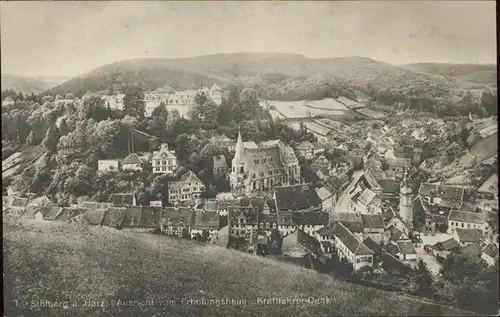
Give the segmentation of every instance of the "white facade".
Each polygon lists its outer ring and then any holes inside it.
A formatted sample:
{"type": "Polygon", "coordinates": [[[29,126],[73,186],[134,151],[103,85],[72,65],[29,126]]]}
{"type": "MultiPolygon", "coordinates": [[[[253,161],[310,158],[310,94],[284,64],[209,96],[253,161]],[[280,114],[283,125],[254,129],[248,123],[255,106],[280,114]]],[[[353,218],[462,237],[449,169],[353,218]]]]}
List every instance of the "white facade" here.
{"type": "Polygon", "coordinates": [[[142,164],[136,163],[131,163],[133,164],[128,163],[124,163],[123,165],[122,163],[122,171],[142,171],[143,169],[142,164]]]}
{"type": "Polygon", "coordinates": [[[119,171],[119,164],[118,160],[98,160],[98,171],[104,172],[113,171],[119,171]]]}
{"type": "Polygon", "coordinates": [[[177,168],[177,160],[174,154],[168,150],[168,144],[161,144],[160,150],[153,153],[152,160],[152,166],[153,174],[174,174],[177,168]]]}

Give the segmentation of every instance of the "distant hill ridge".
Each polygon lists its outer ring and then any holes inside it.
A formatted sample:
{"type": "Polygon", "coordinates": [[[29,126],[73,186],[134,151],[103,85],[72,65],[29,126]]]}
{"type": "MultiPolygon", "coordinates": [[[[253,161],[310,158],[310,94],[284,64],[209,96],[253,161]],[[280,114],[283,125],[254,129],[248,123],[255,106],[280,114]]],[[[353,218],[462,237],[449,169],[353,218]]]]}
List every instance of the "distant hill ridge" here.
{"type": "Polygon", "coordinates": [[[166,86],[181,90],[203,85],[208,86],[215,83],[221,86],[233,82],[262,82],[261,78],[267,74],[279,74],[285,79],[296,80],[318,76],[325,79],[342,79],[354,85],[373,85],[378,89],[393,85],[398,86],[405,83],[432,82],[452,88],[459,88],[477,85],[496,87],[496,80],[492,82],[492,76],[496,77],[496,65],[470,65],[466,66],[455,64],[434,64],[430,63],[403,65],[393,65],[364,57],[309,58],[299,54],[279,53],[227,53],[175,59],[169,58],[144,58],[121,61],[99,67],[87,73],[76,77],[48,91],[53,94],[61,94],[69,92],[80,95],[89,90],[95,92],[105,90],[111,87],[118,89],[127,85],[136,84],[149,91],[166,86]]]}

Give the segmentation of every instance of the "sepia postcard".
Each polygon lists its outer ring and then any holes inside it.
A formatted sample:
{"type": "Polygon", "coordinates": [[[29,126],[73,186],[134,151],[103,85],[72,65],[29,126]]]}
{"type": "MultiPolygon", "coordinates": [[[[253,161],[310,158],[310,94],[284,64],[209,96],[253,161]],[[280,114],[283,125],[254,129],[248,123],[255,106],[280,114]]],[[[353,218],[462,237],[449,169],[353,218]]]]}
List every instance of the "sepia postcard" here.
{"type": "Polygon", "coordinates": [[[0,1],[2,145],[3,317],[186,316],[298,316],[496,316],[499,312],[498,132],[496,2],[487,1],[0,1]]]}

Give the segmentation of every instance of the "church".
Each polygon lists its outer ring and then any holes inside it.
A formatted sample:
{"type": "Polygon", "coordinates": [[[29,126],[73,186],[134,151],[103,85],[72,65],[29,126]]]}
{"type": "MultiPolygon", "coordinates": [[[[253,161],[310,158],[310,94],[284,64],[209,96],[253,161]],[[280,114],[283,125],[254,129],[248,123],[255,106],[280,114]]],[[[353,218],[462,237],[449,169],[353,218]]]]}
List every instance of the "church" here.
{"type": "Polygon", "coordinates": [[[299,162],[292,148],[284,145],[278,142],[272,146],[268,146],[266,142],[255,148],[246,148],[239,130],[237,142],[235,148],[235,155],[232,161],[232,167],[230,175],[230,182],[231,190],[235,196],[251,196],[268,192],[276,186],[281,186],[299,184],[301,180],[299,162]]]}

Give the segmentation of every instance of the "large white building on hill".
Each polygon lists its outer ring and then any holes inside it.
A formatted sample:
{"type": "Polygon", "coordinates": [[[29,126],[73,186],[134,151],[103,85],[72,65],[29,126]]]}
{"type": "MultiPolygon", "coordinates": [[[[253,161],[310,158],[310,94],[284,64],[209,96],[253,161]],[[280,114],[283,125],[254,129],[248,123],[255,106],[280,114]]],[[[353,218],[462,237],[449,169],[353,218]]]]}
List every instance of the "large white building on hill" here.
{"type": "MultiPolygon", "coordinates": [[[[168,110],[172,110],[174,109],[178,110],[181,116],[188,117],[190,111],[193,107],[195,103],[195,96],[199,93],[204,93],[207,98],[213,101],[218,105],[220,105],[222,101],[222,95],[220,87],[215,84],[210,88],[206,87],[199,89],[192,89],[169,93],[147,93],[144,98],[145,104],[145,116],[150,117],[155,108],[159,106],[163,102],[168,110]]],[[[124,106],[123,99],[124,101],[125,94],[118,94],[114,95],[107,95],[103,96],[104,104],[112,109],[119,110],[123,110],[124,106]]]]}

